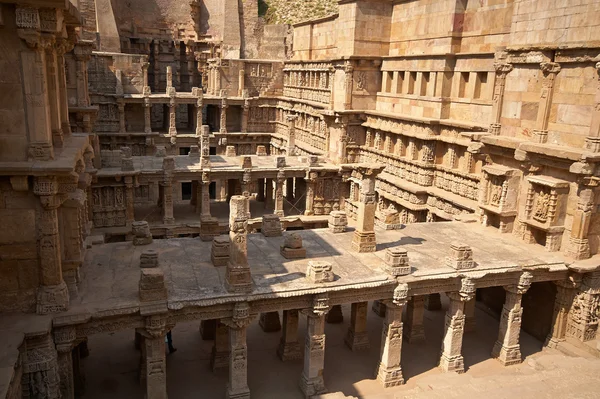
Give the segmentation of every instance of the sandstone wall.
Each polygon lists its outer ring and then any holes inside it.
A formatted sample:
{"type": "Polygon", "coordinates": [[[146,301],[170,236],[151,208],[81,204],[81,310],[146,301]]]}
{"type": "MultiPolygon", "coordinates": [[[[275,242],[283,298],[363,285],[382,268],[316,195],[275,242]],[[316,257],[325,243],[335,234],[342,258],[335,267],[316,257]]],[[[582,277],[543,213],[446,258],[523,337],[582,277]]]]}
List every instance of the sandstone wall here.
{"type": "Polygon", "coordinates": [[[341,42],[338,38],[339,30],[337,29],[338,25],[336,15],[307,23],[296,25],[294,27],[293,45],[294,51],[294,59],[301,60],[310,60],[329,59],[337,57],[338,53],[337,44],[341,42]]]}

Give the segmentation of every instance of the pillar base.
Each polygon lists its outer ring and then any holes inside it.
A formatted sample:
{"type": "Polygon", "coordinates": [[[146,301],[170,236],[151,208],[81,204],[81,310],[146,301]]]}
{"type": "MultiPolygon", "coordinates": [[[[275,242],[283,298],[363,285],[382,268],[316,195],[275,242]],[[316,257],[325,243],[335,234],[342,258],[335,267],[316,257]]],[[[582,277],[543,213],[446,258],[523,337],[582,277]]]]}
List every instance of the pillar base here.
{"type": "Polygon", "coordinates": [[[404,332],[404,336],[407,340],[408,343],[413,344],[422,343],[426,341],[423,325],[410,326],[410,323],[404,323],[404,327],[403,332],[404,332]]]}
{"type": "Polygon", "coordinates": [[[352,351],[356,351],[367,350],[370,348],[369,340],[367,332],[356,332],[351,329],[348,329],[345,339],[345,343],[352,351]]]}
{"type": "Polygon", "coordinates": [[[278,312],[268,312],[266,313],[261,313],[259,321],[259,325],[264,332],[275,332],[281,330],[281,324],[278,312]]]}
{"type": "Polygon", "coordinates": [[[38,288],[37,297],[37,314],[47,314],[60,312],[68,310],[69,306],[69,292],[66,284],[63,280],[60,284],[51,286],[42,286],[38,288]]]}
{"type": "Polygon", "coordinates": [[[425,300],[425,305],[424,305],[426,310],[433,311],[441,310],[442,309],[441,302],[441,297],[439,293],[435,293],[437,294],[428,294],[425,300]]]}
{"type": "Polygon", "coordinates": [[[216,319],[213,319],[209,320],[202,320],[200,324],[199,331],[203,340],[214,340],[216,336],[216,331],[217,321],[216,319]]]}
{"type": "Polygon", "coordinates": [[[300,382],[300,388],[304,394],[305,398],[309,398],[315,395],[321,394],[326,392],[324,381],[322,376],[317,377],[313,378],[307,378],[303,373],[300,382]]]}
{"type": "Polygon", "coordinates": [[[351,245],[351,248],[355,251],[360,253],[375,252],[376,250],[376,238],[374,232],[365,232],[355,231],[351,245]]]}
{"type": "Polygon", "coordinates": [[[386,311],[386,306],[380,301],[377,300],[373,302],[372,307],[372,311],[377,315],[380,317],[385,317],[386,311]]]}
{"type": "Polygon", "coordinates": [[[250,399],[250,392],[249,388],[242,389],[232,390],[228,387],[227,389],[226,396],[227,399],[250,399]]]}
{"type": "Polygon", "coordinates": [[[227,369],[229,366],[229,359],[230,355],[229,351],[218,351],[213,346],[211,354],[211,360],[210,365],[213,372],[222,369],[227,369]]]}
{"type": "Polygon", "coordinates": [[[455,356],[451,357],[448,357],[443,353],[440,360],[439,367],[442,371],[449,372],[464,373],[464,360],[462,355],[455,356]]]}
{"type": "Polygon", "coordinates": [[[343,314],[342,310],[341,305],[334,305],[327,314],[326,317],[326,322],[330,324],[338,324],[343,322],[343,314]]]}
{"type": "Polygon", "coordinates": [[[277,349],[277,354],[281,361],[286,361],[298,360],[302,359],[302,351],[299,342],[283,342],[281,340],[277,349]]]}
{"type": "Polygon", "coordinates": [[[519,345],[508,347],[503,346],[502,343],[497,341],[492,351],[492,357],[497,358],[497,360],[505,366],[513,365],[522,363],[522,358],[519,345]]]}
{"type": "Polygon", "coordinates": [[[405,382],[402,373],[401,367],[389,368],[386,369],[384,365],[380,364],[378,368],[377,375],[377,380],[379,380],[385,388],[393,387],[403,385],[405,382]]]}

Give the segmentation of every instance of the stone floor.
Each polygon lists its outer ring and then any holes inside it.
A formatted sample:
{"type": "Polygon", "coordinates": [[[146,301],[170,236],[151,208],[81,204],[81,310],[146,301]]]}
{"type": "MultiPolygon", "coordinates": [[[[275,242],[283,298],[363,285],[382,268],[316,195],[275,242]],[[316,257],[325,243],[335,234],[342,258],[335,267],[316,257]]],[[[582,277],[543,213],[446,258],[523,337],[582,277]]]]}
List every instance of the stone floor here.
{"type": "MultiPolygon", "coordinates": [[[[349,322],[349,306],[344,306],[344,324],[326,324],[327,339],[324,378],[329,392],[341,392],[345,395],[368,399],[431,398],[550,398],[598,398],[600,390],[600,359],[588,357],[571,357],[552,349],[542,349],[542,343],[522,332],[522,350],[525,361],[520,365],[504,367],[489,355],[497,336],[498,321],[482,310],[477,309],[477,331],[465,335],[463,347],[466,369],[466,374],[443,373],[436,368],[443,333],[444,311],[426,312],[425,327],[427,342],[422,344],[403,344],[403,368],[406,385],[385,390],[372,376],[378,362],[382,319],[369,310],[368,326],[371,349],[363,352],[352,352],[342,342],[349,322]]],[[[93,336],[89,340],[90,356],[85,361],[87,383],[85,399],[119,398],[143,398],[143,392],[137,381],[138,352],[133,348],[133,331],[93,336]]],[[[201,340],[197,323],[178,325],[173,331],[173,339],[178,351],[167,357],[168,387],[169,397],[175,399],[220,399],[224,397],[227,378],[226,369],[213,374],[208,368],[212,342],[201,340]]],[[[302,360],[282,364],[275,355],[280,333],[263,333],[256,320],[249,329],[248,340],[249,371],[248,376],[252,397],[259,399],[302,399],[298,386],[303,365],[302,360]]],[[[306,320],[301,317],[299,336],[302,348],[306,320]]]]}

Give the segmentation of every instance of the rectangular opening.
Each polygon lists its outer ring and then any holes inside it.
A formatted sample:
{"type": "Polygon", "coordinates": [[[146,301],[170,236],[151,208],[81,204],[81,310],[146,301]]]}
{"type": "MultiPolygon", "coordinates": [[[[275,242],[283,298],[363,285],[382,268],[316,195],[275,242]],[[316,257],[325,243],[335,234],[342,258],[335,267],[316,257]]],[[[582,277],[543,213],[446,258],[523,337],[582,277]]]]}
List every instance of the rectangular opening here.
{"type": "Polygon", "coordinates": [[[397,73],[396,92],[396,93],[401,94],[403,89],[404,77],[405,73],[404,71],[400,71],[398,72],[397,73]]]}
{"type": "Polygon", "coordinates": [[[408,87],[407,94],[414,94],[414,87],[415,85],[417,72],[411,72],[409,73],[408,82],[408,87]]]}
{"type": "Polygon", "coordinates": [[[389,93],[391,92],[392,83],[393,79],[393,71],[386,71],[388,72],[383,72],[387,74],[387,76],[385,82],[384,92],[389,93]]]}
{"type": "Polygon", "coordinates": [[[210,146],[212,147],[209,147],[209,155],[217,155],[217,149],[218,148],[210,146]]]}
{"type": "Polygon", "coordinates": [[[485,89],[487,84],[487,72],[478,72],[476,75],[475,88],[474,93],[474,97],[475,99],[479,99],[482,97],[482,93],[485,93],[485,89]]]}
{"type": "Polygon", "coordinates": [[[188,155],[190,151],[190,147],[180,147],[179,150],[179,155],[188,155]]]}
{"type": "Polygon", "coordinates": [[[463,98],[466,96],[466,88],[469,81],[469,77],[470,73],[468,72],[460,72],[459,86],[459,90],[458,97],[463,98]]]}
{"type": "Polygon", "coordinates": [[[209,185],[209,198],[212,200],[216,199],[216,182],[211,182],[209,185]]]}
{"type": "Polygon", "coordinates": [[[420,95],[422,96],[426,96],[427,94],[427,88],[429,83],[430,77],[430,73],[428,72],[423,72],[422,75],[421,86],[420,91],[420,95]]]}
{"type": "Polygon", "coordinates": [[[182,182],[181,185],[181,199],[184,200],[191,200],[192,196],[192,183],[190,182],[182,182]]]}

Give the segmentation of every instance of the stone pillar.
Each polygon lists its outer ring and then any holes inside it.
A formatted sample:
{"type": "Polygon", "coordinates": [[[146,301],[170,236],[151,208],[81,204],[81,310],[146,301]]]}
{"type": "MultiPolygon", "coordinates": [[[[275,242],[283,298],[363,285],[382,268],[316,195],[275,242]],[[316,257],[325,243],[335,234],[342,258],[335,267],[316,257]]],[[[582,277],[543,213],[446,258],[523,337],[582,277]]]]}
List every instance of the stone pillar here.
{"type": "Polygon", "coordinates": [[[58,369],[60,380],[60,391],[62,399],[74,399],[75,395],[74,370],[73,359],[73,349],[75,345],[76,333],[75,327],[69,326],[69,327],[58,329],[54,331],[54,342],[56,346],[58,369]]]}
{"type": "Polygon", "coordinates": [[[148,73],[149,63],[147,62],[143,62],[142,64],[143,78],[143,94],[146,98],[147,97],[151,94],[151,89],[149,85],[148,73]]]}
{"type": "Polygon", "coordinates": [[[549,117],[552,104],[554,82],[557,74],[560,72],[561,68],[559,64],[554,62],[542,62],[540,65],[544,78],[542,84],[542,91],[540,97],[537,119],[533,133],[533,140],[539,143],[543,143],[547,142],[549,117]]]}
{"type": "Polygon", "coordinates": [[[302,354],[300,349],[300,345],[298,341],[298,332],[299,314],[298,310],[283,310],[283,325],[282,334],[277,351],[278,357],[283,361],[294,360],[302,358],[302,354]]]}
{"type": "Polygon", "coordinates": [[[494,88],[494,92],[492,102],[492,119],[488,132],[494,135],[500,135],[501,129],[501,120],[503,100],[507,75],[514,67],[510,64],[499,62],[493,64],[496,72],[496,76],[494,88]]]}
{"type": "Polygon", "coordinates": [[[152,132],[151,121],[151,113],[152,105],[150,101],[149,97],[145,97],[144,100],[144,132],[146,133],[150,133],[152,132]]]}
{"type": "Polygon", "coordinates": [[[589,135],[586,139],[585,145],[585,149],[589,151],[597,153],[600,152],[600,62],[595,64],[597,76],[596,82],[597,86],[595,96],[595,105],[592,112],[592,119],[590,125],[589,135]]]}
{"type": "Polygon", "coordinates": [[[592,211],[594,207],[594,188],[587,186],[580,186],[577,207],[573,216],[573,221],[569,241],[569,245],[566,251],[567,255],[577,260],[586,259],[591,257],[588,235],[592,216],[592,211]]]}
{"type": "Polygon", "coordinates": [[[247,382],[247,351],[246,334],[247,326],[251,323],[252,319],[249,312],[249,306],[247,302],[235,303],[232,318],[224,321],[229,327],[230,346],[229,377],[226,395],[226,399],[250,399],[250,391],[247,382]]]}
{"type": "Polygon", "coordinates": [[[305,178],[306,184],[306,192],[305,215],[310,216],[314,215],[314,204],[315,186],[317,178],[317,173],[309,170],[305,178]]]}
{"type": "Polygon", "coordinates": [[[259,324],[261,328],[264,332],[275,332],[281,330],[281,325],[279,317],[279,313],[276,311],[271,312],[261,313],[259,320],[259,324]]]}
{"type": "Polygon", "coordinates": [[[569,319],[569,312],[572,306],[576,291],[576,289],[581,285],[581,276],[577,274],[571,274],[569,278],[563,281],[558,281],[554,282],[557,288],[555,300],[552,324],[550,333],[546,339],[545,345],[551,348],[555,348],[558,347],[559,343],[565,340],[569,319]]]}
{"type": "Polygon", "coordinates": [[[75,44],[74,52],[76,63],[76,75],[77,97],[77,107],[89,107],[88,84],[88,80],[87,63],[91,57],[92,53],[92,43],[80,41],[75,44]]]}
{"type": "Polygon", "coordinates": [[[250,109],[249,102],[248,100],[245,100],[242,109],[241,131],[242,133],[246,133],[248,132],[248,128],[249,110],[250,109]]]}
{"type": "Polygon", "coordinates": [[[382,332],[381,346],[380,355],[381,359],[377,371],[377,379],[382,383],[385,388],[396,386],[404,384],[401,363],[402,339],[403,331],[402,312],[407,300],[408,288],[407,284],[401,284],[394,290],[394,300],[385,300],[386,310],[386,314],[382,332]]]}
{"type": "Polygon", "coordinates": [[[354,68],[351,64],[351,61],[346,61],[344,68],[344,110],[352,110],[352,101],[353,81],[354,83],[353,76],[353,72],[354,68]]]}
{"type": "Polygon", "coordinates": [[[313,308],[306,310],[307,318],[307,325],[305,342],[304,367],[300,383],[300,387],[306,398],[326,392],[323,376],[325,352],[325,348],[324,317],[329,308],[327,294],[317,294],[313,301],[313,308]]]}
{"type": "Polygon", "coordinates": [[[57,50],[57,63],[58,83],[60,102],[61,103],[60,110],[61,128],[64,136],[71,136],[71,130],[69,118],[67,88],[65,70],[65,61],[64,54],[71,51],[74,46],[71,40],[65,39],[57,39],[60,46],[57,50]]]}
{"type": "Polygon", "coordinates": [[[59,87],[60,83],[58,79],[59,78],[57,70],[58,66],[57,59],[57,50],[60,46],[53,45],[45,47],[46,55],[47,88],[50,108],[49,109],[52,136],[52,140],[54,147],[62,147],[64,139],[61,122],[61,107],[62,105],[59,87]]]}
{"type": "Polygon", "coordinates": [[[365,350],[369,348],[369,342],[367,330],[367,324],[368,302],[351,303],[351,322],[345,338],[345,343],[352,351],[365,350]]]}
{"type": "Polygon", "coordinates": [[[168,135],[173,138],[177,136],[176,119],[176,113],[177,105],[176,101],[174,97],[173,96],[170,100],[168,105],[169,109],[169,126],[168,135]]]}
{"type": "MultiPolygon", "coordinates": [[[[22,395],[15,396],[19,398],[43,398],[54,399],[61,398],[60,377],[59,368],[57,362],[57,352],[51,337],[48,333],[40,336],[27,337],[25,345],[23,345],[24,352],[20,355],[22,372],[21,383],[22,395]]],[[[63,366],[67,360],[63,358],[63,366]]]]}
{"type": "Polygon", "coordinates": [[[274,214],[280,217],[284,216],[283,190],[283,185],[285,181],[285,173],[281,170],[277,173],[277,178],[275,182],[275,199],[274,214]]]}
{"type": "Polygon", "coordinates": [[[244,69],[240,69],[238,73],[238,97],[242,97],[243,96],[243,92],[245,88],[245,71],[244,69]]]}
{"type": "Polygon", "coordinates": [[[230,356],[229,339],[229,329],[221,320],[216,321],[214,344],[211,353],[211,368],[213,372],[219,369],[227,368],[230,356]]]}
{"type": "Polygon", "coordinates": [[[34,181],[34,194],[39,196],[41,204],[38,211],[38,249],[40,264],[40,286],[37,293],[37,314],[45,314],[69,310],[69,295],[67,287],[63,278],[61,260],[61,247],[59,231],[58,215],[57,211],[62,202],[58,194],[58,184],[55,177],[37,177],[34,181]]]}
{"type": "Polygon", "coordinates": [[[127,226],[131,226],[135,220],[134,207],[134,198],[133,177],[131,176],[124,176],[125,190],[126,214],[126,222],[127,226]]]}
{"type": "Polygon", "coordinates": [[[119,133],[126,133],[126,129],[125,108],[125,104],[121,97],[120,99],[117,99],[117,103],[119,116],[119,133]]]}
{"type": "Polygon", "coordinates": [[[28,155],[31,160],[50,160],[54,158],[54,152],[52,142],[51,122],[48,114],[49,104],[46,88],[46,81],[47,77],[45,65],[46,61],[46,55],[45,48],[53,45],[54,36],[42,36],[39,31],[40,27],[38,9],[18,6],[16,10],[17,14],[17,24],[19,37],[24,40],[27,47],[20,52],[23,83],[23,95],[25,99],[25,113],[27,120],[27,128],[29,136],[29,142],[28,155]],[[25,19],[33,21],[31,25],[25,22],[25,19]]]}
{"type": "Polygon", "coordinates": [[[264,202],[265,200],[265,179],[258,179],[258,184],[257,182],[258,188],[257,192],[258,191],[257,195],[256,200],[260,202],[264,202]]]}
{"type": "Polygon", "coordinates": [[[501,317],[499,331],[499,335],[492,351],[492,357],[496,358],[505,366],[521,363],[522,361],[519,341],[523,309],[521,305],[522,295],[529,289],[531,282],[533,276],[528,271],[521,274],[518,285],[505,287],[506,293],[506,298],[501,317]]]}
{"type": "Polygon", "coordinates": [[[226,97],[224,92],[222,92],[221,95],[223,97],[221,101],[220,110],[220,128],[219,132],[223,134],[228,132],[227,131],[227,110],[228,106],[227,97],[226,97]]]}
{"type": "Polygon", "coordinates": [[[406,317],[406,321],[404,331],[404,335],[409,343],[413,344],[416,343],[420,343],[425,341],[425,336],[423,323],[424,319],[425,301],[425,296],[413,296],[408,302],[406,317]]]}
{"type": "Polygon", "coordinates": [[[584,273],[581,286],[574,297],[569,317],[566,335],[582,342],[592,341],[597,338],[598,326],[598,304],[600,301],[600,271],[584,273]]]}
{"type": "Polygon", "coordinates": [[[354,167],[355,171],[361,180],[360,195],[358,203],[356,228],[352,242],[352,249],[358,252],[372,252],[376,251],[376,241],[374,229],[376,203],[375,198],[375,177],[382,171],[384,167],[379,165],[359,165],[354,167]]]}
{"type": "Polygon", "coordinates": [[[298,116],[296,115],[289,115],[286,117],[288,132],[288,138],[286,152],[286,156],[292,156],[296,155],[295,134],[295,122],[298,116]]]}
{"type": "Polygon", "coordinates": [[[232,293],[248,293],[252,291],[252,279],[247,258],[247,236],[248,206],[248,198],[243,196],[231,196],[230,203],[230,216],[229,220],[230,230],[230,256],[226,272],[226,278],[225,285],[228,291],[232,293]]]}
{"type": "Polygon", "coordinates": [[[450,302],[446,317],[444,337],[442,344],[442,351],[439,366],[442,370],[447,372],[452,371],[459,373],[464,373],[464,363],[462,353],[462,345],[464,330],[465,319],[464,310],[465,302],[473,299],[475,292],[474,284],[471,279],[467,277],[463,277],[461,283],[461,291],[448,293],[450,302]]]}
{"type": "Polygon", "coordinates": [[[201,208],[200,206],[201,212],[201,221],[212,220],[210,206],[210,194],[209,190],[210,184],[210,176],[207,172],[203,172],[202,176],[202,180],[198,183],[201,187],[201,208]]]}
{"type": "Polygon", "coordinates": [[[161,183],[163,190],[162,201],[163,223],[166,224],[174,224],[173,201],[172,175],[175,167],[175,161],[173,157],[165,157],[163,160],[163,180],[161,183]]]}
{"type": "Polygon", "coordinates": [[[144,329],[139,331],[143,336],[143,344],[142,351],[143,353],[142,360],[145,364],[142,365],[144,375],[141,377],[145,382],[145,388],[146,392],[145,399],[167,399],[166,375],[165,332],[149,334],[147,330],[144,329]]]}

